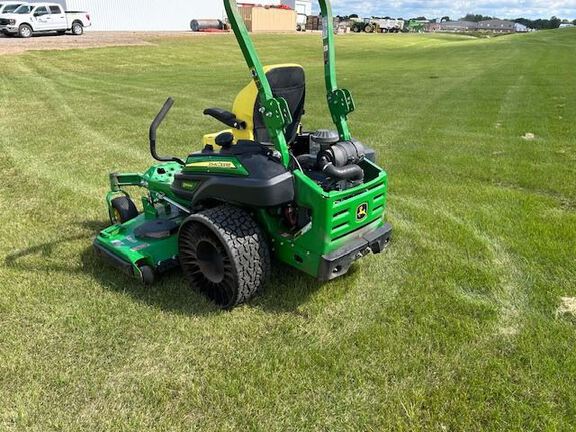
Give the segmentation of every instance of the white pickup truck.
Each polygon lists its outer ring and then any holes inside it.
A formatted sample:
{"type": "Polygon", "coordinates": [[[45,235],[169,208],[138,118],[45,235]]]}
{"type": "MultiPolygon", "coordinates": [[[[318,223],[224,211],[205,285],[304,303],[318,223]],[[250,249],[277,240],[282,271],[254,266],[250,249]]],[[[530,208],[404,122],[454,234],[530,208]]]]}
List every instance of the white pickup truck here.
{"type": "Polygon", "coordinates": [[[8,36],[13,36],[17,35],[23,38],[29,38],[35,33],[56,32],[59,34],[64,34],[69,31],[78,36],[83,34],[84,28],[91,25],[90,15],[86,12],[74,12],[64,11],[62,7],[58,4],[52,3],[36,3],[32,4],[24,4],[11,13],[0,15],[0,32],[8,36]]]}

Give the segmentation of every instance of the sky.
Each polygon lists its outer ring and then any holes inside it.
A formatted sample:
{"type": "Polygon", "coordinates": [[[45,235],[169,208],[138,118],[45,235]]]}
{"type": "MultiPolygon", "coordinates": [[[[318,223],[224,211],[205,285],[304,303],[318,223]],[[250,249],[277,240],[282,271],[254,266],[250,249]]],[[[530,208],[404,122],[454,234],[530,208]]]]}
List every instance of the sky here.
{"type": "Polygon", "coordinates": [[[452,0],[332,0],[332,4],[335,15],[346,15],[355,13],[362,17],[377,16],[385,16],[409,18],[420,16],[425,16],[430,19],[438,17],[447,16],[454,20],[462,17],[469,13],[481,14],[501,18],[515,18],[519,17],[534,18],[549,18],[554,15],[561,18],[576,19],[576,0],[478,0],[474,1],[452,0]]]}

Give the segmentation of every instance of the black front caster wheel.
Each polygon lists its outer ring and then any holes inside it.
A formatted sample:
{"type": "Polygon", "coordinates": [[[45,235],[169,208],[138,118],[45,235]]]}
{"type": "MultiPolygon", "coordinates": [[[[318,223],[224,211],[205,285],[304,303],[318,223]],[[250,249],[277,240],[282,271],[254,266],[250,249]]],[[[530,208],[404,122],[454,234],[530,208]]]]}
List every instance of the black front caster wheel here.
{"type": "Polygon", "coordinates": [[[153,269],[149,266],[145,265],[139,267],[140,273],[140,278],[142,283],[146,286],[150,286],[154,284],[155,280],[155,273],[153,269]]]}
{"type": "Polygon", "coordinates": [[[110,217],[113,224],[122,224],[131,220],[138,216],[139,214],[138,210],[135,204],[129,197],[125,196],[120,197],[116,198],[111,201],[111,213],[110,217]]]}

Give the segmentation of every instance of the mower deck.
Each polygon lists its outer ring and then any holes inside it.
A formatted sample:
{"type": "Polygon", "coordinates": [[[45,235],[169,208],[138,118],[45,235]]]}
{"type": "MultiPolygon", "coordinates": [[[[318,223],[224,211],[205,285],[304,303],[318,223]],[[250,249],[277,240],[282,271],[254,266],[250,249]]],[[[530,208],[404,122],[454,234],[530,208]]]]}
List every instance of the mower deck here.
{"type": "Polygon", "coordinates": [[[128,275],[132,276],[141,277],[141,268],[146,265],[158,273],[161,273],[178,266],[178,241],[177,236],[178,230],[184,218],[175,207],[171,207],[169,212],[165,212],[163,208],[158,210],[158,217],[151,219],[143,214],[123,224],[116,224],[102,231],[94,241],[96,253],[128,275]]]}

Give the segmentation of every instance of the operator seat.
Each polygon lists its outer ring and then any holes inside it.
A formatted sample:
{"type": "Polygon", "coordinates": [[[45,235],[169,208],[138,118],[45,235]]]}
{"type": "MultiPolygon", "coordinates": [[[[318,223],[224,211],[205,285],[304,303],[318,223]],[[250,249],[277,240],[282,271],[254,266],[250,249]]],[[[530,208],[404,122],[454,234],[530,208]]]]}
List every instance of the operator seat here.
{"type": "MultiPolygon", "coordinates": [[[[243,140],[254,141],[264,144],[270,143],[270,139],[261,111],[261,105],[256,84],[252,80],[237,96],[233,105],[232,113],[214,109],[205,110],[205,113],[231,126],[236,122],[239,127],[204,136],[204,144],[214,145],[216,137],[223,132],[229,132],[233,134],[236,142],[243,140]],[[229,121],[223,121],[222,115],[229,121]]],[[[263,67],[271,87],[274,97],[282,97],[287,101],[292,117],[292,123],[286,128],[285,135],[288,144],[293,143],[297,136],[302,117],[304,113],[306,91],[305,76],[304,70],[301,66],[293,64],[277,65],[263,67]]]]}
{"type": "MultiPolygon", "coordinates": [[[[253,80],[237,95],[232,112],[214,108],[209,109],[204,112],[232,128],[217,133],[204,136],[204,143],[209,146],[215,146],[217,137],[222,150],[216,153],[212,147],[208,147],[202,152],[191,155],[181,173],[175,175],[171,189],[176,196],[190,201],[192,206],[207,202],[224,202],[242,206],[266,208],[276,207],[292,202],[295,197],[293,174],[275,158],[270,156],[270,138],[260,111],[261,106],[256,85],[253,80]],[[214,171],[205,168],[205,164],[216,163],[221,157],[226,167],[230,168],[230,155],[235,158],[246,172],[246,175],[214,171]],[[199,170],[194,167],[194,158],[199,158],[199,170]],[[208,162],[204,159],[207,155],[211,158],[208,162]]],[[[301,120],[304,113],[305,95],[305,76],[303,68],[297,65],[266,66],[264,69],[275,97],[282,97],[287,101],[293,120],[287,127],[285,132],[286,140],[289,145],[296,140],[301,120]]]]}

